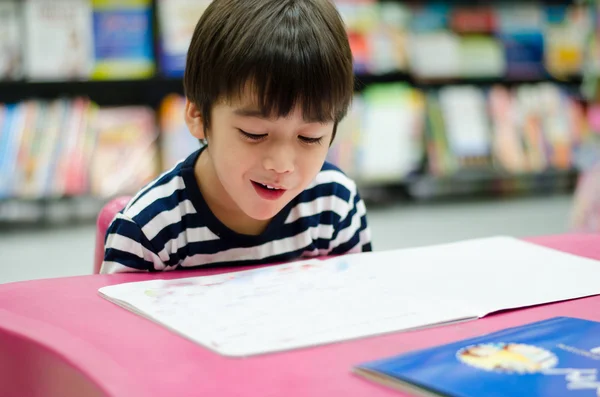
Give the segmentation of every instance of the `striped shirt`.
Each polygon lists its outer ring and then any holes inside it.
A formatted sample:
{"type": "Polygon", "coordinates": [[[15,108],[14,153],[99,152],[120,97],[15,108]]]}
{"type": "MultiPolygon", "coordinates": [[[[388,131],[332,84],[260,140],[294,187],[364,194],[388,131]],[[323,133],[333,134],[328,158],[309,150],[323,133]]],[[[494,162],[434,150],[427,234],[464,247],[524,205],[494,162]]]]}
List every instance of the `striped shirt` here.
{"type": "Polygon", "coordinates": [[[289,203],[272,219],[264,232],[259,235],[245,235],[234,232],[219,221],[211,211],[202,196],[194,172],[194,165],[199,155],[200,149],[149,184],[130,200],[126,207],[115,216],[107,231],[102,273],[111,273],[131,271],[158,271],[191,268],[208,265],[248,265],[281,262],[302,258],[371,251],[371,238],[366,217],[366,209],[354,182],[335,166],[325,163],[313,182],[301,193],[289,203]]]}

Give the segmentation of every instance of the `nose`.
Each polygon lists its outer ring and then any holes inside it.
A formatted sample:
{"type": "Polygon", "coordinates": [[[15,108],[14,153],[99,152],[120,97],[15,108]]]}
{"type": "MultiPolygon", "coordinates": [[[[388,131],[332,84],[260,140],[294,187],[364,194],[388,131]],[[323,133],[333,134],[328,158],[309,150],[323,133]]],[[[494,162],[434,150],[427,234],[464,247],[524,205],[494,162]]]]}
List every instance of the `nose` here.
{"type": "Polygon", "coordinates": [[[295,167],[294,164],[294,149],[287,144],[272,144],[267,150],[263,159],[263,165],[266,170],[274,172],[278,174],[284,174],[293,172],[295,167]]]}

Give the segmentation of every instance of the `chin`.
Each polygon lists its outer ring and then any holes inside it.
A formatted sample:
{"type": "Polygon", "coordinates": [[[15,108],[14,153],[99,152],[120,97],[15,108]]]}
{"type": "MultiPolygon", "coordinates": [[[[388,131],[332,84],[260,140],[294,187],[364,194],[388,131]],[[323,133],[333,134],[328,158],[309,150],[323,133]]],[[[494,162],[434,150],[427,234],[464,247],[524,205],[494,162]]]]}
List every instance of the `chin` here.
{"type": "Polygon", "coordinates": [[[271,208],[267,209],[268,208],[262,209],[257,209],[256,207],[249,210],[251,211],[246,212],[247,215],[252,218],[259,221],[264,221],[269,220],[276,216],[281,210],[281,208],[275,209],[271,208]]]}
{"type": "Polygon", "coordinates": [[[266,221],[271,219],[276,216],[278,212],[262,212],[260,213],[256,213],[248,214],[250,217],[258,221],[266,221]]]}

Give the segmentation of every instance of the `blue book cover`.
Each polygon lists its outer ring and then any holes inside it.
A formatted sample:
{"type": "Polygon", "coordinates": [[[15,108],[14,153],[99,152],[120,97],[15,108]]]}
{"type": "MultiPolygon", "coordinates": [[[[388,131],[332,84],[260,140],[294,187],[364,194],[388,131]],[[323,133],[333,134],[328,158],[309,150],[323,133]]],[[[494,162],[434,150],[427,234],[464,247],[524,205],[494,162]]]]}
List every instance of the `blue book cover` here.
{"type": "Polygon", "coordinates": [[[576,396],[600,396],[600,383],[598,372],[600,368],[600,323],[583,319],[564,317],[556,317],[550,319],[504,330],[483,336],[363,364],[355,368],[356,373],[376,382],[407,391],[419,396],[486,397],[536,396],[553,397],[576,396]]]}
{"type": "Polygon", "coordinates": [[[124,79],[140,79],[152,77],[155,70],[155,62],[153,48],[152,9],[150,0],[93,0],[94,51],[95,55],[95,64],[92,77],[97,80],[124,79]]]}

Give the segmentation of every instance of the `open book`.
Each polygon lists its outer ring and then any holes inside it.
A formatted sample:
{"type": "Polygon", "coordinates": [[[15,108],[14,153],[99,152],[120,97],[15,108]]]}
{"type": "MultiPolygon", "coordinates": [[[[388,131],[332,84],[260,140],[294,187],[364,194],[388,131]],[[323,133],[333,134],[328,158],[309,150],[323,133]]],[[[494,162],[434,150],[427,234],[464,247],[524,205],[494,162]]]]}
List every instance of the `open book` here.
{"type": "Polygon", "coordinates": [[[101,296],[136,313],[146,317],[206,347],[227,356],[245,356],[323,344],[374,335],[478,318],[497,311],[600,294],[600,263],[508,237],[493,237],[435,246],[348,255],[321,260],[309,260],[239,272],[210,276],[164,280],[160,279],[109,286],[99,289],[101,296]]]}

